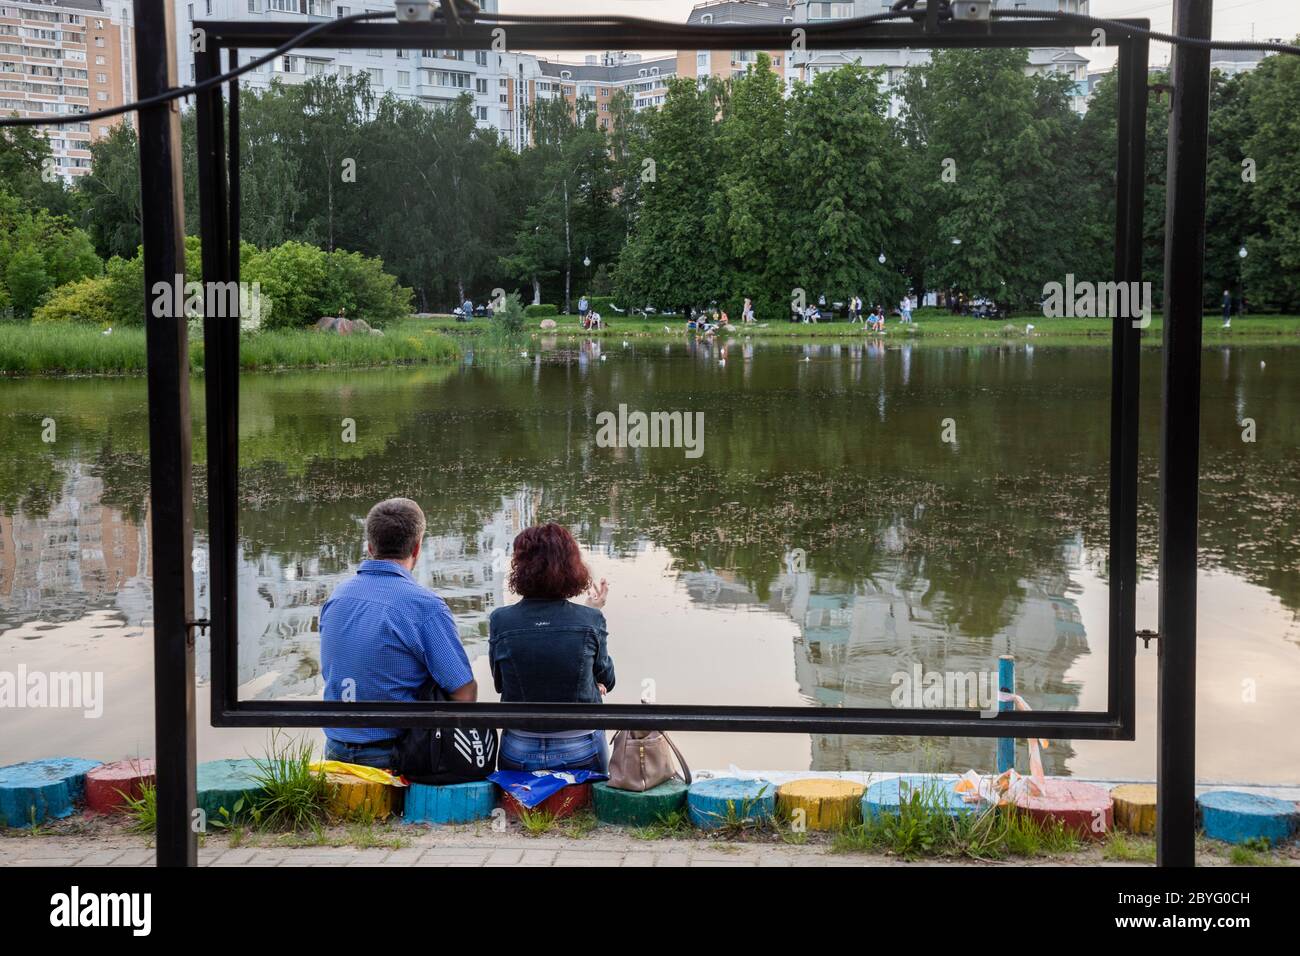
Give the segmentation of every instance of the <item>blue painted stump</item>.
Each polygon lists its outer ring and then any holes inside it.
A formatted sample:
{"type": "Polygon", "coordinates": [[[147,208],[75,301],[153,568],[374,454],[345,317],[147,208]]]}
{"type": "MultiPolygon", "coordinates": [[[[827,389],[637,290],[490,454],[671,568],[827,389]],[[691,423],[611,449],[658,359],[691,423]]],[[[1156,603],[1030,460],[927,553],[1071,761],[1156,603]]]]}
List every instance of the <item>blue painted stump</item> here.
{"type": "Polygon", "coordinates": [[[251,801],[262,789],[257,779],[258,771],[255,761],[248,759],[225,759],[198,764],[196,787],[197,804],[209,820],[223,821],[228,818],[220,812],[224,808],[232,818],[236,815],[235,806],[242,797],[244,801],[239,813],[247,812],[251,801]]]}
{"type": "Polygon", "coordinates": [[[458,824],[490,818],[496,802],[496,786],[487,780],[460,784],[439,786],[415,784],[406,789],[403,818],[406,823],[458,824]]]}
{"type": "Polygon", "coordinates": [[[57,757],[0,767],[0,825],[12,827],[29,827],[47,820],[67,817],[74,812],[74,805],[83,799],[86,772],[100,765],[99,761],[68,757],[57,757]]]}
{"type": "Polygon", "coordinates": [[[1296,826],[1297,816],[1296,805],[1287,801],[1266,796],[1234,791],[1213,791],[1200,796],[1197,801],[1200,810],[1203,829],[1207,837],[1232,843],[1243,843],[1253,839],[1266,839],[1273,845],[1287,841],[1296,826]]]}
{"type": "Polygon", "coordinates": [[[735,823],[750,824],[774,819],[777,787],[769,781],[759,779],[719,778],[694,782],[689,788],[687,796],[688,812],[693,825],[702,829],[716,829],[735,823]]]}
{"type": "Polygon", "coordinates": [[[980,803],[967,803],[955,789],[957,781],[920,774],[909,774],[896,778],[878,781],[870,785],[862,797],[862,815],[864,820],[886,814],[899,815],[902,803],[911,803],[919,795],[919,801],[927,810],[945,807],[949,816],[956,816],[979,808],[980,803]]]}

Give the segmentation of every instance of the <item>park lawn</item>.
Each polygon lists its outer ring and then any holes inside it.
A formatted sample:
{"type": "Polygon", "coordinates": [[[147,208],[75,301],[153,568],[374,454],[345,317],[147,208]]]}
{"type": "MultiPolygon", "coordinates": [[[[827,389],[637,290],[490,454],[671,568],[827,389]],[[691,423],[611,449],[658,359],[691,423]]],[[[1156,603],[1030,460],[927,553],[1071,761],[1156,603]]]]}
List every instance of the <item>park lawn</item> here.
{"type": "MultiPolygon", "coordinates": [[[[917,312],[910,327],[895,317],[887,318],[885,340],[1028,339],[1039,341],[1061,339],[1109,344],[1112,333],[1111,319],[1046,318],[1035,314],[1019,314],[1003,320],[988,320],[954,316],[942,310],[927,309],[917,312]]],[[[1232,326],[1224,330],[1221,317],[1207,313],[1203,322],[1203,338],[1208,342],[1276,341],[1280,337],[1292,337],[1300,344],[1300,315],[1267,315],[1234,318],[1232,326]]],[[[606,318],[606,328],[593,332],[583,332],[577,316],[553,316],[558,325],[552,334],[596,337],[647,336],[664,338],[686,334],[685,322],[678,318],[606,318]]],[[[775,322],[746,326],[733,324],[730,338],[777,338],[800,339],[845,338],[863,339],[869,336],[862,324],[839,321],[814,324],[775,322]]],[[[480,318],[466,324],[447,316],[416,320],[458,338],[487,334],[493,320],[480,318]]],[[[1162,332],[1162,316],[1155,314],[1142,336],[1152,344],[1158,343],[1162,332]]],[[[529,334],[540,333],[540,319],[528,319],[526,329],[529,334]]]]}
{"type": "MultiPolygon", "coordinates": [[[[391,324],[382,335],[337,336],[308,330],[268,331],[245,337],[241,343],[240,360],[243,370],[324,367],[353,367],[457,361],[461,353],[457,344],[422,321],[411,319],[391,324]]],[[[0,374],[109,374],[142,373],[146,367],[145,333],[143,328],[118,328],[106,336],[96,327],[41,325],[34,326],[18,322],[0,322],[0,374]]],[[[190,362],[193,372],[204,369],[202,336],[190,337],[190,362]]]]}

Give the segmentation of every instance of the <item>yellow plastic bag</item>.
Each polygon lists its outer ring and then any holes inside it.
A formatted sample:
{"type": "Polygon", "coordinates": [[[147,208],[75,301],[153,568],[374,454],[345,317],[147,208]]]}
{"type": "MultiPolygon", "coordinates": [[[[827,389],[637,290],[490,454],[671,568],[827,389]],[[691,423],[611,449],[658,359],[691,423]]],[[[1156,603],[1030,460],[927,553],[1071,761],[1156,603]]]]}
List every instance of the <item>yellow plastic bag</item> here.
{"type": "Polygon", "coordinates": [[[332,760],[325,760],[312,762],[308,768],[315,772],[349,774],[371,782],[392,786],[403,787],[407,785],[402,779],[384,770],[368,766],[332,760]]]}

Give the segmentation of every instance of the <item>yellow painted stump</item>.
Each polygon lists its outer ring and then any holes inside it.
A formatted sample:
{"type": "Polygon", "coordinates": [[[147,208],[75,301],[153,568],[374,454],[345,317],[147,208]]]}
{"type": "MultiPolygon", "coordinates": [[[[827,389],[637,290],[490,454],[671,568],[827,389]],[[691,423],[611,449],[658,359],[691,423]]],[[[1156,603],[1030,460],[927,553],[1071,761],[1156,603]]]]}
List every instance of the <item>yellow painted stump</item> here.
{"type": "Polygon", "coordinates": [[[1135,834],[1153,834],[1155,829],[1157,788],[1153,784],[1127,784],[1115,787],[1110,794],[1113,801],[1114,822],[1119,827],[1135,834]]]}
{"type": "Polygon", "coordinates": [[[327,778],[332,787],[329,809],[332,814],[338,817],[350,817],[357,814],[371,815],[376,819],[386,819],[393,813],[394,787],[380,783],[365,780],[350,774],[332,772],[327,774],[327,778]]]}
{"type": "Polygon", "coordinates": [[[838,779],[801,779],[781,785],[777,791],[777,805],[782,815],[796,823],[802,810],[804,824],[810,830],[830,830],[861,822],[861,801],[866,788],[862,785],[838,779]]]}

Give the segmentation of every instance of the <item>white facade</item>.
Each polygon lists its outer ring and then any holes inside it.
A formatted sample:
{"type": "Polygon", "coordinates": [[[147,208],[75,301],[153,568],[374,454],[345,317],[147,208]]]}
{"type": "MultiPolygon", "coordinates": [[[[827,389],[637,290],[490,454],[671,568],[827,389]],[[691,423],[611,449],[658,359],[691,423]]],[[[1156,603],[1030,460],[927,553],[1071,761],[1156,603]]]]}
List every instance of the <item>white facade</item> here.
{"type": "MultiPolygon", "coordinates": [[[[508,135],[514,125],[513,106],[502,82],[509,72],[513,55],[471,50],[382,50],[341,48],[304,48],[259,67],[241,77],[243,87],[266,90],[274,80],[287,84],[301,83],[314,76],[334,75],[344,77],[368,72],[371,88],[377,98],[389,93],[401,98],[419,101],[431,107],[452,105],[462,94],[471,97],[471,109],[480,127],[497,129],[508,135]]],[[[392,0],[305,0],[308,13],[299,13],[300,0],[177,0],[176,18],[179,82],[188,83],[195,81],[194,46],[202,39],[194,35],[194,23],[206,20],[274,20],[301,24],[303,28],[334,18],[365,12],[384,12],[393,10],[392,0]]],[[[248,62],[267,51],[240,50],[241,62],[248,62]]],[[[487,12],[496,12],[496,0],[481,0],[487,12]]]]}

